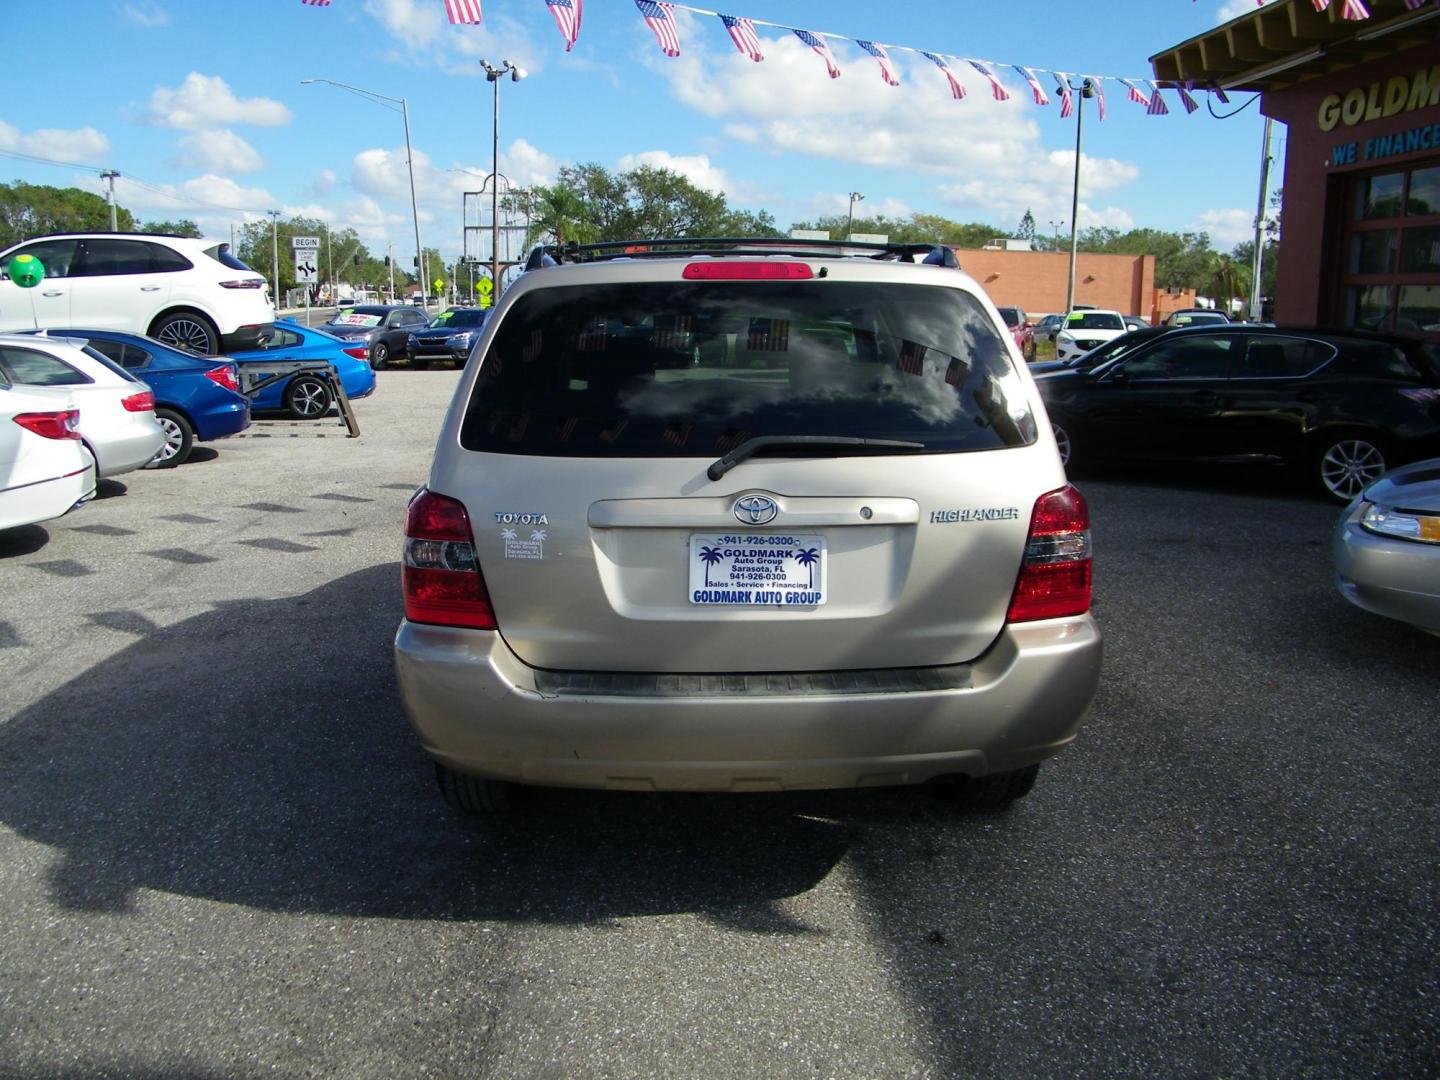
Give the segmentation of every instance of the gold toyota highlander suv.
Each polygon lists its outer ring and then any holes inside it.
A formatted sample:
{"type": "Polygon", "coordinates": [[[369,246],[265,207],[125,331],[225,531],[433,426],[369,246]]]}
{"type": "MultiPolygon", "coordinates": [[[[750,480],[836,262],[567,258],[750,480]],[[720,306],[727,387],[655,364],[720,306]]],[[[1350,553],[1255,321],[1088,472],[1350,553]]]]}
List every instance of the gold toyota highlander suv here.
{"type": "Polygon", "coordinates": [[[405,615],[394,644],[403,702],[453,806],[476,813],[501,809],[515,784],[731,792],[913,784],[953,777],[970,804],[1000,807],[1029,792],[1041,762],[1072,742],[1097,685],[1102,642],[1091,616],[1091,551],[1087,503],[1068,483],[1037,391],[993,304],[944,247],[778,241],[667,241],[539,249],[483,327],[443,425],[428,482],[409,504],[403,567],[405,615]]]}

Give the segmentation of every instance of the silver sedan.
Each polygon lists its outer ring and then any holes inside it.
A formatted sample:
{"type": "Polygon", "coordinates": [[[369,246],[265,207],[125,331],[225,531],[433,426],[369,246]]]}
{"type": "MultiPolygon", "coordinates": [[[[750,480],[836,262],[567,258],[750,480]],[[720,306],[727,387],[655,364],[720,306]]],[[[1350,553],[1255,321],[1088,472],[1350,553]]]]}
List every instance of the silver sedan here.
{"type": "Polygon", "coordinates": [[[1370,484],[1342,515],[1331,542],[1338,589],[1347,600],[1370,612],[1405,622],[1440,636],[1440,457],[1396,469],[1370,484]]]}

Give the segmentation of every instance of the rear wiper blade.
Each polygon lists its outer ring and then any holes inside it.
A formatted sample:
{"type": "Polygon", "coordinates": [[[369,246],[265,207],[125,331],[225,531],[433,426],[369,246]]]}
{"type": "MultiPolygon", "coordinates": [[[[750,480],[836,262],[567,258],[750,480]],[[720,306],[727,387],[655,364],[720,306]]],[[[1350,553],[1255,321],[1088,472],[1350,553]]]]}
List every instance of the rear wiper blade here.
{"type": "Polygon", "coordinates": [[[847,448],[876,449],[923,450],[928,447],[922,442],[839,436],[818,436],[799,435],[795,436],[762,436],[749,439],[727,453],[709,466],[707,473],[710,480],[717,481],[736,466],[751,457],[764,452],[773,447],[799,447],[812,446],[836,449],[847,448]]]}

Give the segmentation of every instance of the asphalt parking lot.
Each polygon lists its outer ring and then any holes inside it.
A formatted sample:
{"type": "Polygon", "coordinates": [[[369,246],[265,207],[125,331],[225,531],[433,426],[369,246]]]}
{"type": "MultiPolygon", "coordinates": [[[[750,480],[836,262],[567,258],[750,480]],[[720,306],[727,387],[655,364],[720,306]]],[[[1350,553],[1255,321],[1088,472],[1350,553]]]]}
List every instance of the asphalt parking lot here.
{"type": "Polygon", "coordinates": [[[0,1076],[867,1076],[1433,1075],[1439,1066],[1440,758],[1432,747],[1440,640],[1350,609],[1330,585],[1326,538],[1339,511],[1276,482],[1136,475],[1080,477],[1096,522],[1097,613],[1108,642],[1103,687],[1079,744],[1044,768],[1035,792],[1006,814],[967,815],[926,791],[712,797],[553,792],[506,825],[467,825],[445,809],[397,701],[389,643],[400,614],[397,561],[406,498],[421,483],[455,373],[383,371],[376,396],[357,403],[361,439],[334,425],[262,424],[174,471],[134,473],[102,486],[102,498],[61,520],[0,536],[0,1076]]]}

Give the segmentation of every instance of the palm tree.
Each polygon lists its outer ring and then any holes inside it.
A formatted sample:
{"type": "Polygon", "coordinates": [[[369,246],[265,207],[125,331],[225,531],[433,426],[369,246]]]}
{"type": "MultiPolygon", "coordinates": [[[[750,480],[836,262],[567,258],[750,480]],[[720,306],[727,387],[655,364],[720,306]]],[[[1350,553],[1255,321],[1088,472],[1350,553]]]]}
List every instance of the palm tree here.
{"type": "Polygon", "coordinates": [[[819,560],[818,550],[813,548],[799,550],[792,556],[800,565],[809,569],[809,582],[806,588],[813,588],[813,567],[819,560]]]}
{"type": "Polygon", "coordinates": [[[592,222],[584,199],[574,189],[560,185],[540,187],[535,190],[539,197],[535,207],[536,212],[526,239],[527,246],[549,235],[558,245],[573,242],[584,243],[595,239],[598,231],[592,222]]]}
{"type": "Polygon", "coordinates": [[[702,546],[698,556],[701,561],[706,564],[705,584],[708,588],[711,584],[709,576],[709,571],[711,566],[721,561],[723,557],[719,549],[707,546],[702,546]]]}
{"type": "Polygon", "coordinates": [[[1229,317],[1232,312],[1232,301],[1237,297],[1245,295],[1249,276],[1248,270],[1229,255],[1219,255],[1214,260],[1211,271],[1211,287],[1217,300],[1223,299],[1223,311],[1229,317]]]}

